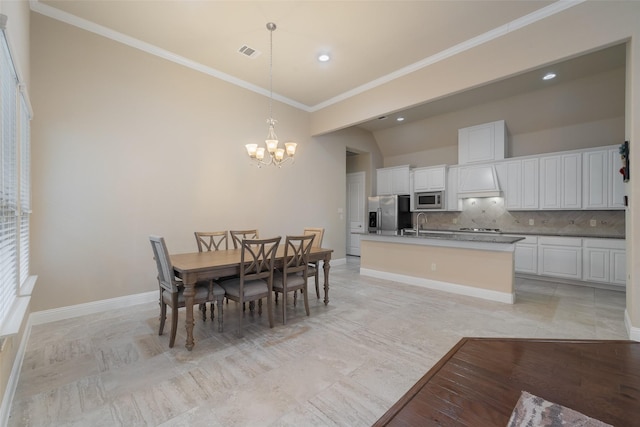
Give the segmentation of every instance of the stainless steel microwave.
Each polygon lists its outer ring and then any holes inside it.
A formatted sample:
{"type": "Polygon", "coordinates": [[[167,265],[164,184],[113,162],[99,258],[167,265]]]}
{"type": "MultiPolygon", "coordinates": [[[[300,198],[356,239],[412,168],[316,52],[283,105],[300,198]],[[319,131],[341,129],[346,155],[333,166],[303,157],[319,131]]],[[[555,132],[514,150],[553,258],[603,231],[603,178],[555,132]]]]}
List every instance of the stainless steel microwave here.
{"type": "Polygon", "coordinates": [[[442,209],[444,201],[444,191],[436,191],[434,192],[419,192],[415,193],[414,198],[414,206],[416,210],[425,209],[442,209]]]}

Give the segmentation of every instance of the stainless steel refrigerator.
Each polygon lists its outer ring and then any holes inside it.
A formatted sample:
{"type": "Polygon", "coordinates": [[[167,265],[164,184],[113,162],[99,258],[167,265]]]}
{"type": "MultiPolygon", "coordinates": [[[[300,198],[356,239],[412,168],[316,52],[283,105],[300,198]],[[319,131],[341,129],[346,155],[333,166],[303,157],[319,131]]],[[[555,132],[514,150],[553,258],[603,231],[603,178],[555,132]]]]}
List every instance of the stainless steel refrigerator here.
{"type": "Polygon", "coordinates": [[[406,228],[411,228],[412,222],[410,207],[410,197],[407,195],[392,195],[388,196],[377,196],[368,198],[368,228],[369,232],[394,232],[406,228]]]}

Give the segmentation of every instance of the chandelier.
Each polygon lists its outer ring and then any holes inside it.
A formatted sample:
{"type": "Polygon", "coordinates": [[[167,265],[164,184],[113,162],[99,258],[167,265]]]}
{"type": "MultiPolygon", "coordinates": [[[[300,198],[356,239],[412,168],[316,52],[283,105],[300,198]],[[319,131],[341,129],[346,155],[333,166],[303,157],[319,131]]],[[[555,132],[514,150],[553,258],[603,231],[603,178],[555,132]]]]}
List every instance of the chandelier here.
{"type": "Polygon", "coordinates": [[[280,148],[278,138],[275,132],[275,124],[278,122],[273,118],[272,111],[273,96],[272,83],[273,45],[273,32],[277,28],[275,23],[271,22],[265,24],[270,33],[270,51],[269,74],[269,88],[270,92],[269,101],[269,117],[266,121],[268,125],[268,132],[265,141],[266,147],[258,147],[258,144],[246,144],[245,146],[248,154],[252,161],[259,167],[266,165],[272,165],[280,167],[289,160],[293,162],[297,144],[293,142],[284,143],[284,148],[280,148]]]}

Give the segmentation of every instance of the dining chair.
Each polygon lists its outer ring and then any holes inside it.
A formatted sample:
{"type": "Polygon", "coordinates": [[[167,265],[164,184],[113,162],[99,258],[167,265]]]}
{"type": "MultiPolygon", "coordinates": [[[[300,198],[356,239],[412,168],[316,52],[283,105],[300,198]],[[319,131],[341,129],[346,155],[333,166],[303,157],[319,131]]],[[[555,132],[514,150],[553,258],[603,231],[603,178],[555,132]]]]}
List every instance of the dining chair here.
{"type": "MultiPolygon", "coordinates": [[[[223,280],[219,283],[225,290],[227,298],[242,304],[246,302],[253,302],[258,301],[259,307],[259,314],[261,314],[261,302],[263,298],[267,299],[268,318],[270,327],[273,328],[273,307],[272,300],[274,267],[276,254],[281,238],[279,237],[265,239],[245,239],[240,242],[241,254],[240,273],[239,277],[223,280]]],[[[238,336],[243,337],[243,322],[244,310],[238,310],[238,336]]]]}
{"type": "MultiPolygon", "coordinates": [[[[303,235],[313,235],[315,236],[312,247],[321,248],[324,232],[324,228],[316,228],[308,227],[303,230],[303,235]]],[[[319,261],[314,261],[309,264],[309,270],[308,272],[309,276],[314,276],[315,280],[315,284],[316,294],[318,299],[320,298],[319,281],[319,261]]]]}
{"type": "MultiPolygon", "coordinates": [[[[226,231],[202,232],[194,232],[199,252],[207,251],[228,250],[228,232],[226,231]]],[[[206,304],[202,303],[199,308],[205,318],[206,318],[206,304]]],[[[211,313],[211,320],[214,320],[214,305],[212,302],[210,307],[211,313]]],[[[222,316],[222,312],[220,312],[218,316],[222,316]]],[[[214,278],[215,280],[220,278],[214,278]]]]}
{"type": "Polygon", "coordinates": [[[223,249],[228,249],[228,233],[225,229],[225,231],[203,232],[194,232],[199,252],[208,251],[218,250],[223,249]]]}
{"type": "Polygon", "coordinates": [[[282,270],[276,270],[274,273],[273,289],[276,293],[283,293],[282,306],[283,324],[286,324],[286,312],[287,292],[294,291],[294,307],[295,305],[295,291],[300,290],[303,295],[306,314],[309,316],[309,308],[307,284],[309,263],[308,259],[315,236],[313,235],[304,235],[302,236],[286,236],[285,241],[285,245],[284,258],[282,270]]]}
{"type": "MultiPolygon", "coordinates": [[[[174,271],[166,245],[164,238],[159,236],[149,236],[158,272],[158,277],[160,296],[160,304],[161,312],[160,316],[159,335],[162,335],[166,318],[166,312],[167,306],[171,307],[172,315],[169,348],[174,346],[177,328],[178,316],[178,309],[185,306],[184,287],[180,280],[175,277],[174,271]]],[[[194,304],[204,303],[217,300],[219,310],[219,314],[222,314],[222,303],[224,295],[224,290],[216,284],[211,282],[198,282],[195,287],[194,304]]],[[[222,331],[222,316],[219,315],[219,330],[222,331]]]]}
{"type": "Polygon", "coordinates": [[[234,249],[240,248],[242,240],[247,239],[259,239],[259,234],[257,229],[253,229],[251,230],[232,230],[229,232],[232,240],[234,249]]]}

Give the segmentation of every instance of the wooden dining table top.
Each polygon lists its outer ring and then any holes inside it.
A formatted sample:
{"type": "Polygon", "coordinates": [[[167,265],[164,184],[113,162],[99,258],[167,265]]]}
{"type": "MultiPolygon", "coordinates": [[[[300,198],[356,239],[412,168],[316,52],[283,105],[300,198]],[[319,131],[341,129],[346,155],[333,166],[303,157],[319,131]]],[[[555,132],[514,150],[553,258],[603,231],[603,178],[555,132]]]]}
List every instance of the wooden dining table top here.
{"type": "MultiPolygon", "coordinates": [[[[170,255],[171,261],[176,272],[195,272],[199,270],[205,270],[227,268],[238,267],[241,261],[241,249],[229,249],[225,250],[185,253],[170,255]]],[[[312,247],[310,252],[309,259],[311,261],[325,260],[333,251],[332,249],[312,247]]],[[[284,258],[285,247],[282,245],[278,247],[276,254],[276,260],[284,258]]]]}

